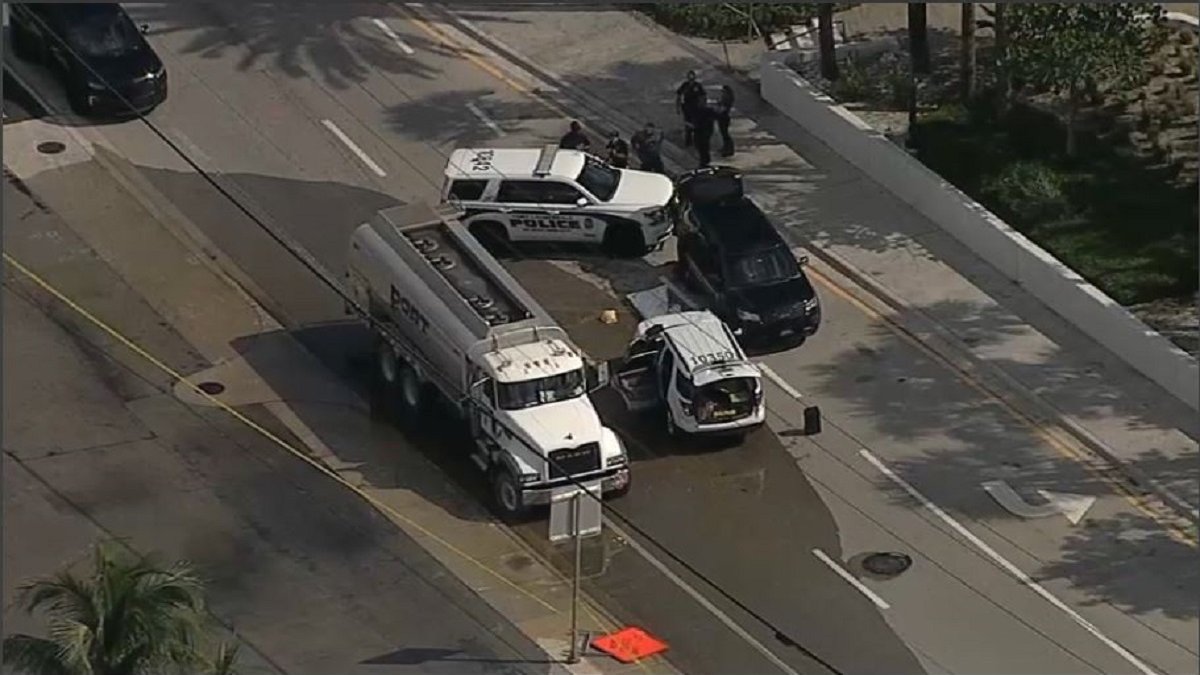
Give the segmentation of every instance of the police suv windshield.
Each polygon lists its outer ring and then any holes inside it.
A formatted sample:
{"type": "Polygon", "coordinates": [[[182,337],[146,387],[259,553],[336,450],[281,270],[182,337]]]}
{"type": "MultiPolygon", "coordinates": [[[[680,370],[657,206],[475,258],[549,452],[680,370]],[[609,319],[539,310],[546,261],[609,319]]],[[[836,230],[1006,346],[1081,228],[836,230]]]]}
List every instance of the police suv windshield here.
{"type": "Polygon", "coordinates": [[[585,381],[582,369],[556,375],[523,382],[497,383],[497,402],[500,408],[507,410],[518,410],[555,402],[567,400],[581,396],[585,393],[585,381]]]}
{"type": "Polygon", "coordinates": [[[799,275],[797,262],[788,249],[778,247],[741,256],[730,263],[730,286],[762,286],[789,280],[799,275]]]}
{"type": "Polygon", "coordinates": [[[619,171],[603,163],[589,155],[585,155],[585,163],[576,181],[585,189],[601,201],[610,201],[616,192],[621,176],[619,171]]]}

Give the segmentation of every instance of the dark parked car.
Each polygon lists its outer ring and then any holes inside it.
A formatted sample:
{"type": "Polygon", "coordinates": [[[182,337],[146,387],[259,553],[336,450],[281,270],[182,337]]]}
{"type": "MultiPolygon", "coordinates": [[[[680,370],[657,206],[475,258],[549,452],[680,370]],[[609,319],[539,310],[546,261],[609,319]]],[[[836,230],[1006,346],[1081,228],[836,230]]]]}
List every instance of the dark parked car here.
{"type": "Polygon", "coordinates": [[[700,169],[685,174],[677,180],[677,228],[680,271],[689,285],[704,295],[711,309],[747,344],[764,344],[781,340],[802,341],[816,332],[821,321],[821,308],[814,289],[802,268],[808,258],[797,260],[787,243],[759,207],[744,194],[742,176],[735,168],[717,166],[700,169]]]}
{"type": "Polygon", "coordinates": [[[73,110],[84,115],[133,115],[147,112],[165,100],[167,93],[167,76],[162,62],[144,38],[143,33],[117,3],[15,3],[10,5],[11,38],[14,52],[22,59],[43,64],[52,69],[64,83],[73,110]]]}

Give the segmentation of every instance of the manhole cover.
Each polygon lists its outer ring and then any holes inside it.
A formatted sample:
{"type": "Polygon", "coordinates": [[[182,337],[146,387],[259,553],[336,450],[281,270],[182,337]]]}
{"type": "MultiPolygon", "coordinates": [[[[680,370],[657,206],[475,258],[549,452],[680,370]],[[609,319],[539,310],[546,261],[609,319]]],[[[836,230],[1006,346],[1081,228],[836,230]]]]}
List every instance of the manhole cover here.
{"type": "Polygon", "coordinates": [[[895,576],[907,570],[911,565],[912,561],[909,556],[901,553],[884,552],[870,554],[862,560],[862,567],[869,572],[881,576],[895,576]]]}
{"type": "Polygon", "coordinates": [[[66,149],[63,143],[56,141],[48,141],[40,143],[36,146],[38,151],[44,154],[57,154],[62,152],[66,149]]]}
{"type": "Polygon", "coordinates": [[[199,383],[198,388],[205,393],[211,396],[219,395],[225,390],[225,386],[219,382],[211,381],[199,383]]]}

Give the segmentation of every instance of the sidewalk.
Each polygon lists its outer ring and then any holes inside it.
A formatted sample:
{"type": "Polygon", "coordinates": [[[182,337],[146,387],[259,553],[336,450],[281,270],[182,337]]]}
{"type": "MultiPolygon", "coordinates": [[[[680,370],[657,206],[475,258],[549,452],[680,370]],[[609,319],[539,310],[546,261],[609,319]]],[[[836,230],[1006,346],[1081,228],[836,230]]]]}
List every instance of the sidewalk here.
{"type": "MultiPolygon", "coordinates": [[[[667,165],[695,167],[694,156],[678,147],[681,137],[672,92],[688,69],[695,69],[710,87],[728,82],[735,88],[737,116],[731,128],[740,152],[729,162],[745,171],[754,197],[814,253],[881,297],[922,331],[950,342],[1010,386],[1060,412],[1069,430],[1094,452],[1118,463],[1146,490],[1148,478],[1157,482],[1159,494],[1181,511],[1194,510],[1199,500],[1195,466],[1200,430],[1194,412],[1098,346],[829,149],[760,99],[748,78],[725,75],[721,45],[680,38],[635,14],[616,11],[492,12],[480,9],[462,13],[470,20],[457,27],[526,67],[548,82],[542,93],[591,116],[581,117],[602,131],[615,123],[627,134],[649,119],[668,127],[667,165]]],[[[737,57],[748,67],[744,48],[737,57]]]]}
{"type": "MultiPolygon", "coordinates": [[[[95,273],[77,269],[84,254],[93,266],[102,265],[128,286],[203,358],[189,365],[172,355],[158,355],[197,382],[215,380],[226,387],[216,398],[240,411],[261,407],[275,416],[286,430],[274,431],[293,445],[288,449],[229,420],[208,402],[208,412],[181,386],[175,386],[176,401],[227,422],[279,470],[278,480],[286,482],[289,470],[313,484],[309,498],[320,502],[324,493],[334,510],[338,502],[364,500],[417,543],[439,564],[435,577],[449,575],[469,588],[504,621],[479,615],[483,627],[499,634],[515,629],[549,656],[540,667],[551,673],[585,673],[676,672],[664,658],[653,658],[636,665],[624,665],[605,656],[588,656],[578,665],[565,665],[572,584],[567,576],[505,528],[496,525],[482,506],[449,481],[442,471],[417,451],[396,452],[400,434],[380,429],[365,415],[366,404],[243,292],[164,215],[170,211],[157,195],[138,192],[111,159],[102,159],[80,143],[80,132],[37,120],[6,126],[6,169],[28,186],[58,223],[48,232],[27,227],[5,228],[6,251],[102,317],[142,341],[145,328],[125,326],[132,293],[110,295],[96,285],[95,273]],[[265,383],[258,369],[265,362],[287,368],[289,389],[301,389],[300,400],[265,383]],[[294,411],[305,405],[326,407],[321,423],[309,428],[294,411]],[[299,458],[313,458],[348,484],[341,485],[286,456],[290,453],[299,458]],[[67,148],[57,155],[38,156],[32,146],[45,141],[61,141],[67,148]],[[243,354],[235,346],[253,337],[267,337],[243,354]],[[382,472],[394,472],[403,482],[372,480],[382,472]],[[69,244],[67,252],[47,248],[69,244]],[[354,461],[343,460],[349,447],[354,461]]],[[[620,626],[600,607],[585,597],[580,612],[580,629],[598,634],[620,626]]],[[[180,553],[144,527],[133,545],[161,548],[166,556],[180,553]]],[[[304,621],[305,593],[280,601],[278,611],[297,611],[286,620],[304,621]]],[[[239,622],[239,631],[275,632],[262,622],[262,606],[239,622]]],[[[168,386],[163,374],[143,363],[129,365],[168,386]]],[[[387,565],[353,574],[389,574],[387,565]]],[[[295,645],[280,649],[289,653],[318,647],[295,645]]],[[[429,630],[437,630],[437,614],[430,612],[429,630]]],[[[246,612],[244,600],[225,599],[246,612]]],[[[354,512],[371,511],[360,502],[354,512]]],[[[380,551],[379,555],[403,555],[396,551],[380,551]]],[[[221,471],[235,471],[223,461],[221,471]]],[[[380,602],[390,602],[382,588],[380,602]]],[[[274,430],[275,422],[258,422],[274,430]]],[[[421,617],[406,613],[418,625],[421,617]]]]}

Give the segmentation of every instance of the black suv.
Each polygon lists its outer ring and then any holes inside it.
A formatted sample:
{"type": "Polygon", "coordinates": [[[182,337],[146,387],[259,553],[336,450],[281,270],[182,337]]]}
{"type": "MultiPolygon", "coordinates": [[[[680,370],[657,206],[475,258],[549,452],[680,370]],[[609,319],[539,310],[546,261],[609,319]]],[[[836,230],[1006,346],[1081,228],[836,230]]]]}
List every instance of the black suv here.
{"type": "Polygon", "coordinates": [[[821,320],[820,304],[813,287],[801,268],[808,258],[796,259],[788,245],[759,207],[745,195],[741,173],[730,167],[707,167],[684,174],[677,179],[678,214],[677,223],[679,270],[688,284],[703,294],[710,307],[747,344],[772,342],[778,340],[802,341],[816,332],[821,320]]]}
{"type": "Polygon", "coordinates": [[[167,96],[167,80],[163,63],[150,46],[139,29],[117,3],[12,3],[10,7],[11,37],[14,52],[19,58],[49,66],[64,83],[72,109],[81,115],[108,114],[124,117],[146,112],[160,104],[167,96]]]}

